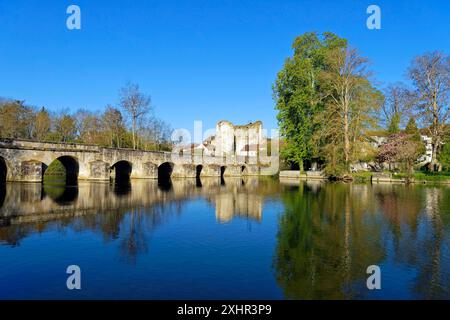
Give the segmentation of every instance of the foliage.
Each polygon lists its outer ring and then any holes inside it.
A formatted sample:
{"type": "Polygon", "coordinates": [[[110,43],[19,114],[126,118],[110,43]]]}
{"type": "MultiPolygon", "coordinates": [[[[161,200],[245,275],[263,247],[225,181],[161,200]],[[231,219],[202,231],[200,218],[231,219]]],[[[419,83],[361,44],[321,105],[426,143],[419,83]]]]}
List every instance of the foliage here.
{"type": "Polygon", "coordinates": [[[43,181],[44,185],[65,185],[66,183],[66,169],[63,164],[60,160],[56,159],[49,165],[45,171],[44,178],[43,176],[43,181]]]}
{"type": "MultiPolygon", "coordinates": [[[[72,113],[65,111],[50,113],[45,107],[37,108],[27,105],[22,101],[16,101],[4,99],[0,99],[0,138],[28,139],[39,141],[62,142],[71,142],[91,144],[115,148],[129,148],[134,147],[145,150],[171,150],[170,136],[171,130],[169,125],[153,115],[137,112],[135,127],[128,127],[121,110],[108,104],[103,112],[93,112],[84,108],[72,113]]],[[[131,95],[127,96],[133,101],[136,93],[134,89],[139,89],[136,85],[132,85],[127,92],[131,95]]],[[[142,99],[148,96],[138,92],[142,99]]],[[[121,95],[126,94],[121,91],[121,95]]]]}
{"type": "Polygon", "coordinates": [[[393,115],[390,121],[388,129],[389,134],[393,134],[401,132],[400,131],[400,126],[399,128],[400,122],[400,115],[397,113],[393,115]]]}
{"type": "Polygon", "coordinates": [[[31,137],[33,133],[34,115],[31,108],[25,105],[23,101],[16,100],[18,101],[9,101],[3,102],[0,106],[0,137],[11,138],[20,138],[24,137],[26,138],[31,137]]]}
{"type": "Polygon", "coordinates": [[[440,154],[439,155],[438,159],[442,166],[444,171],[450,172],[450,138],[444,145],[440,154]]]}
{"type": "Polygon", "coordinates": [[[321,77],[323,84],[323,91],[326,95],[324,111],[317,115],[318,121],[323,124],[316,137],[319,142],[320,150],[326,161],[325,172],[330,175],[338,177],[350,172],[350,164],[361,158],[361,153],[368,138],[367,131],[375,127],[377,120],[375,115],[378,111],[383,101],[383,95],[369,81],[370,73],[367,69],[367,60],[359,55],[355,49],[343,48],[337,48],[329,52],[326,58],[328,68],[322,72],[321,77]]]}
{"type": "Polygon", "coordinates": [[[282,156],[286,161],[297,163],[303,170],[303,161],[317,157],[317,147],[313,143],[313,136],[320,125],[315,119],[316,115],[323,107],[323,99],[321,89],[320,73],[326,68],[325,59],[326,53],[334,48],[346,46],[346,40],[342,39],[331,33],[326,33],[322,35],[313,32],[303,34],[295,39],[293,45],[294,55],[286,60],[282,70],[278,73],[276,81],[273,87],[274,98],[276,102],[277,116],[279,122],[281,134],[287,142],[282,151],[282,156]]]}
{"type": "Polygon", "coordinates": [[[387,142],[381,145],[377,157],[377,161],[381,163],[387,162],[388,163],[392,163],[396,162],[404,164],[409,177],[412,176],[414,164],[417,160],[425,151],[424,143],[421,141],[420,134],[416,133],[411,133],[401,132],[403,133],[394,134],[389,137],[387,142]]]}

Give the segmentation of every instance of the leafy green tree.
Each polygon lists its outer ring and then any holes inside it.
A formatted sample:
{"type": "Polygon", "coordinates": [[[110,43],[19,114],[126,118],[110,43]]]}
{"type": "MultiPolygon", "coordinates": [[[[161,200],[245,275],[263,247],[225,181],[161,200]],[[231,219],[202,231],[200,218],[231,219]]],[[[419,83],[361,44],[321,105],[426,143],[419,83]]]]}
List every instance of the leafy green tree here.
{"type": "Polygon", "coordinates": [[[450,172],[450,131],[446,136],[446,140],[445,138],[444,144],[440,153],[438,156],[438,160],[442,166],[443,170],[450,172]]]}
{"type": "Polygon", "coordinates": [[[419,134],[420,136],[420,133],[415,120],[413,117],[410,117],[410,118],[405,128],[405,133],[411,134],[415,134],[415,135],[419,134]]]}
{"type": "Polygon", "coordinates": [[[400,131],[400,126],[399,128],[400,122],[400,115],[397,113],[393,115],[390,121],[388,129],[388,133],[391,134],[399,133],[400,131]]]}
{"type": "Polygon", "coordinates": [[[346,40],[331,33],[318,34],[314,32],[310,32],[297,37],[293,42],[294,55],[286,59],[283,69],[278,74],[273,89],[274,98],[278,112],[277,118],[280,126],[281,134],[286,141],[281,154],[286,160],[298,164],[303,171],[303,161],[317,157],[317,148],[313,143],[313,136],[321,124],[315,121],[315,115],[323,109],[323,95],[321,90],[322,86],[320,76],[321,72],[327,67],[325,59],[327,52],[335,48],[346,47],[346,40]]]}

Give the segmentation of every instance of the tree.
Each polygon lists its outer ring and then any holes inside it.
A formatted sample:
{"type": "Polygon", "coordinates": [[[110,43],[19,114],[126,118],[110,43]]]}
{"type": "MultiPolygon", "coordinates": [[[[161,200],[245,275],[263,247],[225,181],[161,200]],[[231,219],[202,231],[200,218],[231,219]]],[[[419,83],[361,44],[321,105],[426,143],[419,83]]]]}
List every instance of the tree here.
{"type": "Polygon", "coordinates": [[[56,133],[59,140],[59,141],[63,142],[67,142],[74,141],[76,137],[77,130],[76,121],[74,117],[64,112],[63,113],[56,117],[55,120],[55,133],[56,133]]]}
{"type": "Polygon", "coordinates": [[[438,160],[442,166],[445,171],[450,172],[450,128],[449,124],[446,128],[446,132],[444,142],[444,144],[440,153],[438,156],[438,160]]]}
{"type": "Polygon", "coordinates": [[[324,124],[319,133],[319,138],[322,142],[322,151],[327,161],[326,172],[333,176],[340,176],[350,171],[350,164],[359,157],[360,145],[365,142],[366,129],[376,126],[376,118],[375,114],[379,109],[383,100],[382,94],[373,87],[369,79],[370,74],[367,70],[367,59],[359,55],[355,49],[345,48],[337,48],[327,53],[326,59],[327,68],[321,74],[324,92],[326,96],[324,112],[318,115],[319,122],[324,124]]]}
{"type": "Polygon", "coordinates": [[[25,105],[23,101],[17,100],[13,101],[7,100],[0,104],[0,136],[10,138],[14,138],[31,139],[32,137],[34,128],[33,111],[31,107],[25,105]]]}
{"type": "Polygon", "coordinates": [[[46,109],[42,107],[39,112],[37,112],[35,119],[35,136],[38,141],[42,141],[46,139],[49,132],[50,132],[51,126],[51,119],[49,114],[46,109]]]}
{"type": "Polygon", "coordinates": [[[317,157],[317,148],[313,143],[312,137],[321,124],[314,121],[315,115],[323,109],[320,74],[326,67],[325,57],[327,52],[335,48],[346,47],[346,40],[327,32],[322,35],[312,32],[303,34],[295,39],[293,44],[294,56],[287,59],[282,70],[278,73],[276,81],[273,87],[273,94],[278,112],[277,116],[281,132],[286,142],[282,150],[282,156],[288,161],[298,164],[303,171],[303,161],[317,157]]]}
{"type": "Polygon", "coordinates": [[[122,145],[122,141],[125,131],[125,127],[123,121],[122,113],[117,109],[109,105],[108,105],[102,117],[103,125],[104,129],[105,127],[105,132],[108,134],[111,147],[115,147],[120,148],[122,145]]]}
{"type": "Polygon", "coordinates": [[[441,52],[431,52],[416,57],[412,63],[408,73],[411,80],[415,88],[416,108],[418,115],[422,121],[423,125],[427,128],[429,135],[432,139],[432,158],[430,164],[430,169],[434,171],[438,168],[437,158],[441,149],[445,131],[445,127],[450,116],[448,107],[450,96],[450,57],[441,52]]]}
{"type": "Polygon", "coordinates": [[[141,93],[138,85],[129,83],[120,90],[120,104],[123,109],[128,113],[131,118],[132,126],[132,137],[133,149],[137,149],[137,139],[136,135],[137,131],[137,124],[141,117],[142,117],[150,111],[150,106],[151,100],[150,96],[141,93]]]}
{"type": "Polygon", "coordinates": [[[102,120],[95,114],[89,111],[81,109],[75,114],[75,118],[77,123],[77,129],[80,140],[84,143],[93,144],[104,145],[108,143],[108,138],[103,130],[102,120]]]}
{"type": "Polygon", "coordinates": [[[391,134],[399,133],[400,131],[400,115],[397,113],[395,113],[390,120],[388,129],[388,133],[391,134]]]}
{"type": "Polygon", "coordinates": [[[409,114],[411,110],[412,98],[412,93],[401,83],[390,84],[384,91],[385,99],[381,109],[382,113],[382,122],[387,128],[390,133],[396,133],[400,131],[400,126],[404,125],[405,116],[409,114]]]}
{"type": "Polygon", "coordinates": [[[444,170],[448,172],[450,172],[450,141],[447,141],[444,145],[438,159],[441,164],[442,164],[444,170]]]}
{"type": "Polygon", "coordinates": [[[391,163],[395,162],[402,163],[405,167],[408,175],[407,179],[411,179],[414,165],[420,156],[425,152],[425,147],[421,139],[419,131],[411,122],[411,125],[405,132],[394,134],[389,137],[387,142],[381,145],[377,157],[377,161],[381,163],[387,162],[391,163]]]}
{"type": "Polygon", "coordinates": [[[413,117],[410,117],[410,118],[405,128],[405,133],[410,134],[414,134],[417,136],[418,134],[420,138],[420,133],[415,120],[413,117]]]}

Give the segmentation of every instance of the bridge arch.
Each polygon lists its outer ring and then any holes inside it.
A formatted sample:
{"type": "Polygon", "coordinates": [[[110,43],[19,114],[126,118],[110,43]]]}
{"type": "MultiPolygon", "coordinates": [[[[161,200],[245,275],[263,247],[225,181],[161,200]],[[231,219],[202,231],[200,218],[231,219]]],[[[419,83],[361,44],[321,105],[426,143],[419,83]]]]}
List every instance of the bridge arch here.
{"type": "Polygon", "coordinates": [[[46,169],[44,175],[44,183],[49,183],[64,184],[67,186],[75,186],[78,184],[79,164],[77,159],[72,156],[68,156],[64,155],[59,157],[52,161],[46,169]]]}
{"type": "Polygon", "coordinates": [[[1,185],[5,184],[7,179],[8,169],[6,162],[6,160],[2,157],[0,157],[0,185],[1,185]]]}
{"type": "Polygon", "coordinates": [[[129,183],[132,171],[133,166],[131,162],[124,160],[120,160],[111,166],[111,172],[116,183],[129,183]]]}
{"type": "Polygon", "coordinates": [[[158,166],[158,182],[161,183],[170,183],[172,172],[173,174],[174,164],[175,163],[169,162],[164,162],[158,166]]]}

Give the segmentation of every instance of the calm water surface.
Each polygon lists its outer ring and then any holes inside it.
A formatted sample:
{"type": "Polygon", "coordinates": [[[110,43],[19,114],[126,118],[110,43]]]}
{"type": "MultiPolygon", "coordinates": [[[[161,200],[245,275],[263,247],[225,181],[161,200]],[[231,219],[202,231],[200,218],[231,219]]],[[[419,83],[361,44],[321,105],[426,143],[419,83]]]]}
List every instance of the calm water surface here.
{"type": "Polygon", "coordinates": [[[174,180],[171,185],[159,186],[156,181],[133,181],[130,185],[120,186],[97,183],[82,183],[77,187],[63,189],[46,187],[36,184],[8,184],[0,190],[0,299],[18,298],[34,299],[51,298],[76,299],[84,298],[169,299],[252,299],[404,299],[431,298],[450,299],[450,186],[424,186],[312,183],[279,182],[271,179],[230,179],[174,180]],[[382,273],[382,290],[369,291],[366,287],[366,268],[370,265],[379,265],[382,273]],[[80,266],[82,275],[82,289],[70,291],[66,288],[66,267],[73,264],[80,266]]]}

